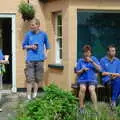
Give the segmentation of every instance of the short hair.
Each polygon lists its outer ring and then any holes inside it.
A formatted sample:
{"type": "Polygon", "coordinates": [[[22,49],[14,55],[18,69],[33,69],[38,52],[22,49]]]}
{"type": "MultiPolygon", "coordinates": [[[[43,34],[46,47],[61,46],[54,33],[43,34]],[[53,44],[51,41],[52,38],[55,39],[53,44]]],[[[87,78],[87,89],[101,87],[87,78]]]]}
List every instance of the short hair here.
{"type": "Polygon", "coordinates": [[[88,52],[88,51],[92,52],[92,49],[90,45],[84,45],[83,50],[83,52],[88,52]]]}
{"type": "Polygon", "coordinates": [[[38,18],[34,18],[30,21],[34,21],[36,25],[40,25],[40,20],[38,18]]]}
{"type": "Polygon", "coordinates": [[[107,47],[107,51],[109,51],[110,48],[115,48],[116,49],[115,45],[110,45],[107,47]]]}

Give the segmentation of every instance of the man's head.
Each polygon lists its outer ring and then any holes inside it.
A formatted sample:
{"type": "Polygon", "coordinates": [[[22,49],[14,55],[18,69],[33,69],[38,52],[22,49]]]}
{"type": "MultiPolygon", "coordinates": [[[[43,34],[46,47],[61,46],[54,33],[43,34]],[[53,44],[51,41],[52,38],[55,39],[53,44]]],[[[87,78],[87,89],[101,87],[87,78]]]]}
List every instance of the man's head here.
{"type": "Polygon", "coordinates": [[[107,53],[109,57],[115,57],[116,53],[116,49],[114,45],[109,45],[107,49],[107,53]]]}
{"type": "Polygon", "coordinates": [[[30,25],[30,29],[34,32],[36,33],[39,29],[40,25],[40,23],[39,19],[35,18],[32,20],[31,19],[30,25]]]}
{"type": "Polygon", "coordinates": [[[83,48],[83,54],[85,58],[88,57],[90,57],[92,53],[92,49],[90,45],[85,45],[83,48]]]}

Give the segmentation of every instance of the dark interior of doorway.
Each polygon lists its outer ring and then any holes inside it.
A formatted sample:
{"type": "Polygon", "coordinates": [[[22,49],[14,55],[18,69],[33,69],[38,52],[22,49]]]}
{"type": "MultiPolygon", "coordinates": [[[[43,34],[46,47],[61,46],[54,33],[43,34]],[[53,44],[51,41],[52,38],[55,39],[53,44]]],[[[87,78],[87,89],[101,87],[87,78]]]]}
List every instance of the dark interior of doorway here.
{"type": "Polygon", "coordinates": [[[3,51],[2,49],[4,55],[9,55],[10,56],[9,61],[10,61],[8,65],[6,65],[6,72],[3,77],[3,89],[7,89],[11,88],[12,84],[12,53],[11,55],[12,51],[12,25],[11,27],[12,23],[11,25],[12,22],[11,18],[2,18],[0,19],[2,22],[1,21],[2,26],[1,24],[2,32],[2,41],[3,39],[2,47],[3,51]]]}

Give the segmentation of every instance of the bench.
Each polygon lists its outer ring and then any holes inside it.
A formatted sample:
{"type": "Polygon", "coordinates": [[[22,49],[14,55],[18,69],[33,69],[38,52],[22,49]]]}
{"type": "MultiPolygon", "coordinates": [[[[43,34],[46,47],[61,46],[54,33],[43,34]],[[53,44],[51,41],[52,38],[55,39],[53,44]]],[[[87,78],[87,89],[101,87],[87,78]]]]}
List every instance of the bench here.
{"type": "MultiPolygon", "coordinates": [[[[106,85],[108,86],[104,86],[100,84],[98,84],[96,88],[96,93],[98,101],[110,102],[111,94],[111,90],[110,86],[106,85]]],[[[73,91],[76,97],[79,97],[79,92],[80,88],[78,84],[76,83],[74,84],[72,84],[71,87],[74,91],[73,91]]],[[[87,88],[86,93],[87,98],[89,98],[89,92],[87,88]]]]}

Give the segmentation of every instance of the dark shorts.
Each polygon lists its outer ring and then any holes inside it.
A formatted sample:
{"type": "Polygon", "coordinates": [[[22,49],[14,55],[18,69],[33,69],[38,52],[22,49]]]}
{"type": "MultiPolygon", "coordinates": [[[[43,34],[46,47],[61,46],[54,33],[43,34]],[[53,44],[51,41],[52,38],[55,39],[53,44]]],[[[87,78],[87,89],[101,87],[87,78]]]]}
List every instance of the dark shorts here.
{"type": "Polygon", "coordinates": [[[25,71],[26,81],[29,82],[39,82],[43,80],[44,72],[44,62],[42,61],[38,61],[34,62],[26,62],[26,67],[24,71],[25,71]]]}
{"type": "Polygon", "coordinates": [[[92,85],[97,86],[97,83],[93,81],[89,81],[91,82],[80,82],[79,85],[84,85],[88,86],[92,85]]]}

